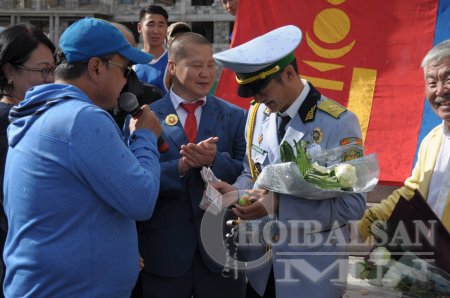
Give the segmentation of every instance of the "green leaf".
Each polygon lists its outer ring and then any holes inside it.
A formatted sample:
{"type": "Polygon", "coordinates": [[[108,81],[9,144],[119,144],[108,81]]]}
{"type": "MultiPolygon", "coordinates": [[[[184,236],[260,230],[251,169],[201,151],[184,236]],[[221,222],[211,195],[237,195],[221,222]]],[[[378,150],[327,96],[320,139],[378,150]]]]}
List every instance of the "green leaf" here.
{"type": "Polygon", "coordinates": [[[294,141],[295,146],[297,153],[297,158],[296,163],[302,175],[304,177],[311,167],[311,163],[306,154],[306,141],[302,140],[299,142],[294,141]]]}
{"type": "Polygon", "coordinates": [[[283,142],[280,147],[280,157],[282,162],[295,162],[296,160],[296,158],[293,149],[290,144],[286,141],[283,141],[283,142]]]}

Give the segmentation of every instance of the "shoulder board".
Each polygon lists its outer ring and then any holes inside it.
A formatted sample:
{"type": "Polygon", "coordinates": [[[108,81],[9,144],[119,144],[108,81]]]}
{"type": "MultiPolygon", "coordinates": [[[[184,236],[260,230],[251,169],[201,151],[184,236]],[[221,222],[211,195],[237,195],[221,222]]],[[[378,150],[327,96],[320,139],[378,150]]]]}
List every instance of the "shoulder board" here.
{"type": "Polygon", "coordinates": [[[339,116],[347,110],[347,109],[338,103],[330,99],[326,99],[319,103],[318,108],[320,110],[321,110],[335,118],[339,118],[339,116]]]}

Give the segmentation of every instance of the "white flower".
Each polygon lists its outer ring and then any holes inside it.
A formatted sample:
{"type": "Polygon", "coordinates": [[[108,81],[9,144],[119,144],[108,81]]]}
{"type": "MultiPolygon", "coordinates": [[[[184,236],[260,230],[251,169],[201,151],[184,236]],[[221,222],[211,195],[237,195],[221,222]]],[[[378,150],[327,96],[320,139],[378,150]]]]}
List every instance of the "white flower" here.
{"type": "Polygon", "coordinates": [[[356,175],[356,168],[352,165],[344,163],[343,164],[339,164],[335,169],[335,174],[338,181],[342,188],[352,188],[356,183],[358,179],[356,175]]]}
{"type": "Polygon", "coordinates": [[[323,174],[329,174],[329,172],[326,167],[324,167],[320,165],[316,162],[314,162],[313,164],[312,162],[312,167],[313,167],[318,171],[323,174]]]}
{"type": "Polygon", "coordinates": [[[391,256],[391,254],[389,250],[388,250],[384,247],[376,247],[371,253],[369,257],[370,262],[371,261],[376,265],[380,266],[384,266],[388,264],[390,260],[391,256]]]}

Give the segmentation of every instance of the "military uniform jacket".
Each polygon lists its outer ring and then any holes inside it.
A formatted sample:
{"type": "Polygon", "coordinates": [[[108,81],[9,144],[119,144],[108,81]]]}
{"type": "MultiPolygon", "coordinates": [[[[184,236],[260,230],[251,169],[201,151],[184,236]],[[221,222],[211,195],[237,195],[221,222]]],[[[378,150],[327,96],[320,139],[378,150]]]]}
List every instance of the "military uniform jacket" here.
{"type": "MultiPolygon", "coordinates": [[[[323,200],[312,200],[280,194],[279,201],[278,219],[281,230],[285,231],[286,235],[274,235],[280,239],[278,243],[272,245],[271,260],[261,267],[246,271],[247,277],[255,290],[262,294],[266,286],[271,267],[273,266],[277,297],[341,297],[344,293],[347,276],[346,268],[348,256],[346,247],[349,237],[348,222],[362,218],[366,205],[365,196],[361,194],[355,194],[323,200]],[[308,223],[314,225],[307,229],[308,223]]],[[[296,116],[287,124],[285,137],[279,143],[277,133],[277,115],[268,111],[264,105],[260,105],[256,114],[253,138],[246,141],[252,143],[251,158],[260,169],[268,165],[280,163],[279,145],[285,140],[294,145],[293,141],[305,140],[310,143],[314,142],[323,149],[331,149],[352,141],[361,141],[361,132],[358,120],[354,114],[335,102],[323,96],[308,82],[300,96],[305,98],[296,116]]],[[[248,189],[253,187],[248,160],[244,158],[244,171],[235,184],[238,189],[248,189]]],[[[252,249],[250,259],[256,259],[266,250],[262,245],[260,251],[252,249]]],[[[250,127],[247,120],[246,131],[250,127]]]]}

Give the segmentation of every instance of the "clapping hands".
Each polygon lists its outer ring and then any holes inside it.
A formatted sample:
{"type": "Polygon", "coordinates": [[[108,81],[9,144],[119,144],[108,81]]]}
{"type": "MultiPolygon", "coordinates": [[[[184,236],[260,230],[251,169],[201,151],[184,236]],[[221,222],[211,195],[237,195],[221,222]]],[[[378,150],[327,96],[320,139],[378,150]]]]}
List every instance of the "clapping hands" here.
{"type": "Polygon", "coordinates": [[[209,166],[213,163],[216,156],[217,150],[217,146],[216,144],[219,139],[218,137],[211,137],[196,144],[191,143],[181,146],[180,154],[181,156],[179,163],[179,170],[180,174],[184,174],[191,168],[200,168],[204,166],[209,166]]]}

